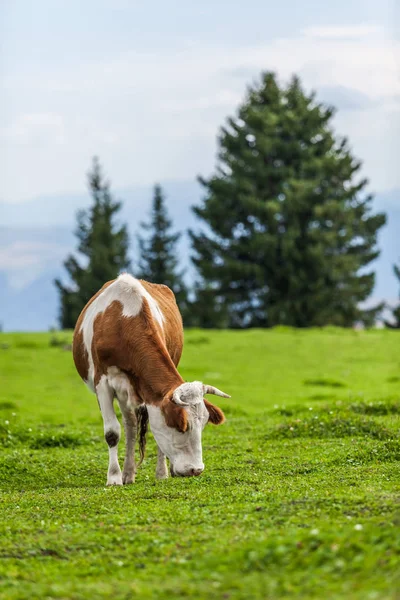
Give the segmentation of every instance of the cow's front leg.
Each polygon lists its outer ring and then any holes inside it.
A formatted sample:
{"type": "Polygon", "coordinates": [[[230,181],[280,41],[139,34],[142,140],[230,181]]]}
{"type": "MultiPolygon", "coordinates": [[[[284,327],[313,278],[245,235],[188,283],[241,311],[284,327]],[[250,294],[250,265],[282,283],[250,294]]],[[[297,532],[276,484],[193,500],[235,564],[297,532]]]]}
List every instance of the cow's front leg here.
{"type": "Polygon", "coordinates": [[[96,392],[103,419],[104,427],[104,436],[109,448],[109,462],[107,478],[107,485],[122,485],[122,475],[118,460],[118,445],[120,438],[120,433],[121,429],[120,424],[116,416],[113,404],[114,392],[109,385],[105,376],[102,376],[99,383],[96,388],[96,392]]]}
{"type": "Polygon", "coordinates": [[[168,470],[166,462],[166,457],[162,452],[158,446],[157,462],[156,471],[156,478],[159,479],[164,479],[168,478],[168,470]]]}

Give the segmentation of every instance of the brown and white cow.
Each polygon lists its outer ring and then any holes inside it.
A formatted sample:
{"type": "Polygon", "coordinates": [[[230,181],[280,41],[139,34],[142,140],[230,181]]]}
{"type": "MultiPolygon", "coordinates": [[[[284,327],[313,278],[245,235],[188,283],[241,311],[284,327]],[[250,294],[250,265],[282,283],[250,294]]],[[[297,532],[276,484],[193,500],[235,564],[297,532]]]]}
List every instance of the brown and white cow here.
{"type": "Polygon", "coordinates": [[[207,421],[218,425],[224,421],[223,412],[202,397],[208,393],[228,398],[228,395],[213,387],[197,382],[185,383],[177,370],[183,347],[182,320],[173,293],[168,287],[139,280],[125,273],[113,281],[106,283],[84,308],[76,324],[73,343],[73,355],[77,371],[90,389],[96,393],[104,424],[104,433],[109,449],[108,485],[128,484],[134,481],[136,469],[134,451],[138,428],[142,442],[140,449],[143,458],[143,442],[147,417],[158,447],[156,478],[168,477],[166,457],[170,460],[171,475],[180,476],[200,475],[203,470],[201,436],[207,421]],[[126,452],[122,474],[118,460],[118,444],[120,437],[120,425],[115,413],[113,401],[116,396],[122,414],[126,438],[126,452]]]}

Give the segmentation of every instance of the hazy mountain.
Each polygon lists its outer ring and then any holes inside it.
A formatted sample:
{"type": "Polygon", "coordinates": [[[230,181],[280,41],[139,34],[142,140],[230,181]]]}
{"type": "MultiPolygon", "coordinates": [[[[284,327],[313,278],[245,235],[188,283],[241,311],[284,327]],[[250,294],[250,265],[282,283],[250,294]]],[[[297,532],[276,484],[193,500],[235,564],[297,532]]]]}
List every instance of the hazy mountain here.
{"type": "MultiPolygon", "coordinates": [[[[90,196],[82,194],[67,194],[41,198],[18,204],[0,203],[0,322],[5,330],[45,330],[56,323],[58,308],[58,298],[52,279],[63,274],[62,261],[75,246],[74,229],[76,211],[90,203],[90,196]]],[[[382,253],[374,266],[377,272],[377,282],[372,299],[396,300],[399,293],[397,283],[392,273],[392,264],[400,259],[400,190],[376,197],[376,209],[385,210],[388,215],[388,223],[380,234],[379,243],[382,253]]],[[[195,181],[163,182],[175,229],[183,230],[197,225],[189,207],[201,198],[201,188],[195,181]]],[[[132,239],[131,256],[135,257],[136,246],[134,237],[140,227],[140,222],[147,218],[152,195],[151,187],[142,186],[124,190],[118,190],[116,196],[125,202],[121,217],[128,225],[132,239]]],[[[189,261],[189,242],[185,235],[180,246],[181,263],[188,268],[187,278],[194,276],[189,261]]]]}
{"type": "MultiPolygon", "coordinates": [[[[78,210],[89,205],[91,200],[89,194],[79,193],[73,193],[40,197],[21,203],[8,203],[0,200],[0,225],[11,227],[37,227],[52,226],[73,227],[75,222],[75,215],[78,210]]],[[[167,197],[171,213],[178,227],[183,226],[190,218],[190,206],[198,201],[201,191],[200,186],[194,181],[163,182],[162,185],[167,197]]],[[[127,189],[118,189],[115,193],[116,198],[124,202],[123,219],[127,220],[132,230],[136,228],[140,220],[144,217],[149,209],[152,196],[152,186],[137,186],[127,189]]]]}

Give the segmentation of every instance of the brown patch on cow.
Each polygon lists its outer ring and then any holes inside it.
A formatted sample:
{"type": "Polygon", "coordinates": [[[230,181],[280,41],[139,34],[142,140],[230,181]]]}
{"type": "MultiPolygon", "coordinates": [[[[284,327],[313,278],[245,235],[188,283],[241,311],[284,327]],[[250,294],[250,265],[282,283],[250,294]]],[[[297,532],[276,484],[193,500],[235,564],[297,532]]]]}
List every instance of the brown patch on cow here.
{"type": "Polygon", "coordinates": [[[146,290],[156,301],[164,317],[163,327],[161,335],[170,356],[175,366],[178,366],[182,354],[183,344],[183,329],[182,318],[178,308],[174,294],[171,289],[164,285],[155,284],[140,280],[141,283],[146,290]]]}
{"type": "Polygon", "coordinates": [[[163,401],[161,405],[161,410],[164,416],[167,426],[174,428],[182,433],[186,432],[188,427],[188,415],[186,410],[172,402],[168,396],[163,401]]]}
{"type": "MultiPolygon", "coordinates": [[[[184,382],[176,368],[181,357],[183,345],[183,332],[182,319],[173,293],[167,286],[139,281],[157,303],[164,317],[162,327],[154,318],[147,300],[143,297],[141,311],[136,317],[127,317],[122,314],[122,303],[117,300],[113,301],[104,311],[96,315],[93,325],[92,355],[95,373],[94,381],[95,387],[102,375],[107,373],[108,367],[116,367],[125,373],[130,381],[139,401],[146,404],[160,404],[167,425],[185,433],[188,426],[188,415],[185,409],[174,404],[170,398],[174,390],[184,382]]],[[[74,359],[79,373],[83,379],[87,379],[88,369],[88,359],[80,329],[87,308],[112,281],[110,281],[90,300],[83,310],[76,325],[74,337],[74,359]]]]}
{"type": "Polygon", "coordinates": [[[80,331],[75,331],[73,341],[73,357],[76,368],[78,372],[82,379],[86,381],[88,377],[89,367],[88,354],[85,347],[83,337],[83,333],[80,331]]]}
{"type": "Polygon", "coordinates": [[[208,400],[204,399],[204,402],[207,410],[209,414],[209,422],[215,425],[219,425],[225,422],[225,416],[222,410],[218,407],[209,402],[208,400]]]}
{"type": "Polygon", "coordinates": [[[95,385],[100,378],[102,374],[107,372],[108,367],[114,366],[119,368],[129,377],[140,400],[146,403],[159,403],[170,390],[175,389],[184,382],[178,372],[155,323],[147,300],[143,298],[142,309],[136,317],[127,317],[122,314],[123,307],[119,301],[115,300],[101,313],[96,316],[93,326],[93,335],[92,352],[95,368],[95,385]]]}

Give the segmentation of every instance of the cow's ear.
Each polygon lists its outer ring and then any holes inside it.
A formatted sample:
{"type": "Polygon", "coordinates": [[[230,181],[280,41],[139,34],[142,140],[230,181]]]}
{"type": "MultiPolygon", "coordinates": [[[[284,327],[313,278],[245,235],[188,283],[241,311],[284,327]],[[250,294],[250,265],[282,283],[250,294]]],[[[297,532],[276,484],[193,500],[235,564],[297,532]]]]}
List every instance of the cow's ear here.
{"type": "Polygon", "coordinates": [[[167,426],[174,428],[178,431],[182,433],[186,432],[188,425],[188,420],[187,411],[183,408],[179,406],[172,402],[169,398],[165,398],[161,405],[161,409],[164,415],[167,426]]]}
{"type": "Polygon", "coordinates": [[[209,414],[209,422],[215,425],[219,425],[223,423],[225,421],[225,417],[224,414],[220,408],[214,405],[205,399],[204,398],[204,403],[209,414]]]}

